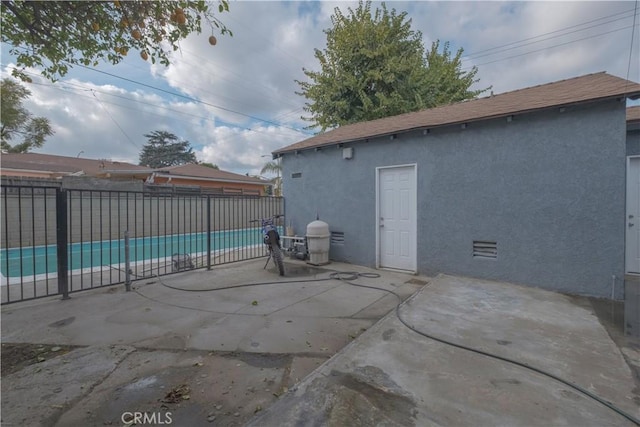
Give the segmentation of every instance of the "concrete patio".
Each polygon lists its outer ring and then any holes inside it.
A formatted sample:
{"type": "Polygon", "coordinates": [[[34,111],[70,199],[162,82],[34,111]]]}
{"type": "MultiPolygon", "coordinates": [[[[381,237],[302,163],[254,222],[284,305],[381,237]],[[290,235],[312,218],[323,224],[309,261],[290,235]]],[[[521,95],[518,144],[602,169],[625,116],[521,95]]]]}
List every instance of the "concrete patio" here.
{"type": "Polygon", "coordinates": [[[640,364],[637,340],[616,346],[587,301],[579,298],[517,285],[446,276],[428,278],[337,263],[318,269],[299,262],[287,262],[288,277],[281,279],[274,270],[263,270],[264,259],[219,267],[210,271],[200,270],[135,282],[131,293],[120,286],[73,294],[71,300],[45,299],[2,307],[2,342],[76,346],[46,353],[46,358],[2,376],[2,425],[87,426],[122,425],[144,413],[138,424],[170,424],[182,426],[235,425],[277,426],[286,425],[634,425],[629,420],[566,385],[523,368],[422,336],[403,325],[394,313],[399,299],[384,291],[360,287],[329,278],[332,271],[375,273],[380,277],[358,277],[352,283],[381,288],[410,299],[398,310],[407,324],[430,336],[513,359],[549,372],[589,390],[634,417],[640,417],[637,368],[640,364]],[[259,287],[243,285],[267,282],[259,287]]]}
{"type": "MultiPolygon", "coordinates": [[[[2,425],[122,425],[121,417],[125,412],[172,413],[174,425],[240,425],[271,404],[286,391],[395,307],[397,299],[386,292],[356,287],[329,277],[333,270],[372,272],[365,268],[334,263],[323,268],[315,268],[302,262],[287,262],[287,276],[281,279],[275,270],[263,270],[264,259],[228,264],[211,270],[198,270],[134,282],[132,292],[125,292],[123,285],[72,294],[71,300],[61,301],[59,297],[2,306],[2,342],[81,346],[63,355],[48,353],[44,360],[2,377],[2,425]],[[186,384],[189,388],[188,398],[172,403],[161,402],[172,389],[186,384]],[[259,282],[269,282],[263,286],[241,286],[259,282]],[[240,286],[232,289],[219,290],[219,287],[240,286]]],[[[406,298],[426,283],[427,279],[404,274],[384,272],[379,278],[366,278],[366,284],[391,290],[406,298]]]]}

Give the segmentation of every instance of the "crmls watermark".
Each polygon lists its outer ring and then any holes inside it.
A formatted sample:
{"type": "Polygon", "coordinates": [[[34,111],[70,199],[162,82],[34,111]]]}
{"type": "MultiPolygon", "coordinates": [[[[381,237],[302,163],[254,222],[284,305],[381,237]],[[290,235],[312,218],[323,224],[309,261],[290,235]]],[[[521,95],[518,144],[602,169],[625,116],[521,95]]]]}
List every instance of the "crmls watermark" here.
{"type": "Polygon", "coordinates": [[[121,416],[121,421],[125,426],[138,425],[170,425],[173,421],[171,412],[124,412],[121,416]]]}

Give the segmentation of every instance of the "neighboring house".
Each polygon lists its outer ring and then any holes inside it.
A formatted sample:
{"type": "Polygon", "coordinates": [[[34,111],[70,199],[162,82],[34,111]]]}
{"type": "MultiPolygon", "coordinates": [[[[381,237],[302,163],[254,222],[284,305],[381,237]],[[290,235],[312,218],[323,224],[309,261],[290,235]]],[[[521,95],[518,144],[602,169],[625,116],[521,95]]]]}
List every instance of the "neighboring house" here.
{"type": "Polygon", "coordinates": [[[38,179],[62,181],[64,188],[88,188],[96,190],[121,188],[131,182],[130,190],[140,190],[145,189],[151,191],[188,191],[201,194],[230,194],[265,195],[265,190],[271,183],[255,178],[193,164],[156,169],[117,161],[88,159],[35,153],[7,153],[0,156],[0,174],[5,180],[13,178],[24,179],[38,179]],[[120,184],[115,187],[102,180],[109,180],[110,184],[120,184]]]}
{"type": "Polygon", "coordinates": [[[394,269],[430,275],[445,273],[520,283],[576,294],[622,298],[625,272],[640,272],[640,259],[631,244],[627,253],[629,264],[625,270],[625,230],[629,229],[625,207],[627,147],[625,128],[626,98],[640,97],[640,85],[602,72],[422,111],[340,127],[275,151],[273,157],[281,157],[288,219],[299,234],[317,216],[331,227],[331,259],[375,267],[394,269]]]}
{"type": "Polygon", "coordinates": [[[107,160],[99,160],[34,153],[3,153],[0,158],[0,176],[32,178],[60,178],[64,176],[87,176],[97,178],[122,179],[145,179],[153,170],[146,167],[127,163],[107,160]]]}
{"type": "Polygon", "coordinates": [[[232,173],[196,164],[185,164],[187,165],[174,166],[156,169],[146,183],[160,185],[193,186],[200,187],[203,192],[214,194],[233,194],[256,195],[265,195],[265,189],[272,185],[270,182],[254,177],[232,173]]]}

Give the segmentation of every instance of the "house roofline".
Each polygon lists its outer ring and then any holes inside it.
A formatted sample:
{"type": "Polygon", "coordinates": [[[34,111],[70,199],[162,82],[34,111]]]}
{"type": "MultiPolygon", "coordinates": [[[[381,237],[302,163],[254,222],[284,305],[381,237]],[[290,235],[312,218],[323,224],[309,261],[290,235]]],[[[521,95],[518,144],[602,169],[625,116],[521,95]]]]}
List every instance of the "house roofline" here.
{"type": "Polygon", "coordinates": [[[76,172],[66,171],[54,171],[38,169],[26,169],[20,168],[2,167],[1,171],[13,171],[18,172],[39,173],[53,174],[64,175],[70,175],[76,172]]]}
{"type": "Polygon", "coordinates": [[[248,184],[268,186],[273,186],[273,183],[266,181],[255,182],[255,181],[236,180],[223,178],[214,178],[200,177],[184,175],[179,175],[167,173],[155,172],[153,174],[154,178],[157,177],[171,178],[174,179],[180,178],[184,179],[205,181],[218,182],[232,183],[237,184],[248,184]]]}
{"type": "Polygon", "coordinates": [[[284,154],[318,149],[347,143],[362,142],[371,139],[412,132],[413,131],[435,129],[452,126],[461,125],[467,123],[475,123],[508,117],[518,115],[527,114],[561,108],[587,104],[609,100],[622,99],[628,98],[633,99],[640,97],[640,93],[634,93],[632,94],[620,94],[580,101],[560,104],[537,108],[519,110],[487,116],[455,121],[433,125],[424,125],[380,133],[354,138],[345,139],[312,145],[306,147],[292,148],[287,147],[272,152],[273,157],[278,157],[284,154]]]}

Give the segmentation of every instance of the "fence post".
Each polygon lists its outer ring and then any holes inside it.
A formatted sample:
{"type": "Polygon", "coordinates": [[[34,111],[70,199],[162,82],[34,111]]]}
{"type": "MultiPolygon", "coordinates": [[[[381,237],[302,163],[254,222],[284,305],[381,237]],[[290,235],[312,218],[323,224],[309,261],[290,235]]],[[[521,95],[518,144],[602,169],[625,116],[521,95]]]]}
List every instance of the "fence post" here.
{"type": "Polygon", "coordinates": [[[126,292],[131,292],[131,280],[130,257],[130,250],[129,231],[125,230],[124,234],[125,254],[125,286],[126,292]]]}
{"type": "Polygon", "coordinates": [[[207,269],[210,270],[211,268],[211,196],[208,195],[207,198],[207,269]]]}
{"type": "Polygon", "coordinates": [[[68,278],[68,220],[67,191],[60,188],[56,188],[56,230],[57,264],[58,286],[58,293],[62,294],[62,300],[69,299],[68,278]]]}

